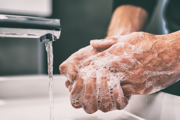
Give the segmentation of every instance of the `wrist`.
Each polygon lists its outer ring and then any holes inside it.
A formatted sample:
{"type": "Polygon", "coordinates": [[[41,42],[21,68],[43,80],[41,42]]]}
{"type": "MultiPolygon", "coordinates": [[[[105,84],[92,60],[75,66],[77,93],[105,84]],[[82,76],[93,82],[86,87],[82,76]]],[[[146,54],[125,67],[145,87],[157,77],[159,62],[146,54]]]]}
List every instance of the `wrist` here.
{"type": "Polygon", "coordinates": [[[112,17],[108,30],[107,35],[107,37],[123,35],[128,34],[134,32],[141,31],[143,28],[148,16],[147,12],[143,9],[143,8],[131,5],[123,5],[116,8],[116,9],[113,14],[112,17]]]}
{"type": "Polygon", "coordinates": [[[159,40],[180,40],[180,30],[169,34],[161,35],[156,35],[156,38],[159,40]]]}

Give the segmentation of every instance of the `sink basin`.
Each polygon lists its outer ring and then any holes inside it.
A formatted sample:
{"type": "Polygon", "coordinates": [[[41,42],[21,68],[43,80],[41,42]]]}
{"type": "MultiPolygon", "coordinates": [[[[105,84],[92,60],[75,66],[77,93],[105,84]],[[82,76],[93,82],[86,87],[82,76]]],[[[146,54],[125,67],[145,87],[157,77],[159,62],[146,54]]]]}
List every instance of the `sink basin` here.
{"type": "MultiPolygon", "coordinates": [[[[69,98],[69,93],[64,84],[66,78],[60,75],[54,75],[54,104],[55,120],[169,120],[173,120],[180,119],[180,115],[178,113],[180,110],[180,97],[179,97],[161,92],[149,95],[139,95],[133,96],[129,102],[128,106],[123,110],[116,110],[106,113],[99,111],[93,114],[89,114],[85,113],[83,109],[76,109],[71,106],[69,98]]],[[[48,91],[48,84],[47,75],[43,75],[39,76],[35,75],[33,76],[20,76],[4,77],[0,77],[0,120],[50,120],[49,100],[48,91]]]]}
{"type": "MultiPolygon", "coordinates": [[[[50,120],[49,113],[49,102],[48,98],[38,98],[36,99],[27,99],[9,100],[5,100],[5,104],[0,106],[0,120],[50,120]]],[[[126,120],[144,120],[137,116],[123,110],[124,111],[114,111],[107,113],[103,113],[99,111],[91,115],[87,114],[82,110],[84,109],[74,109],[71,105],[68,97],[56,97],[55,100],[55,110],[54,108],[55,114],[55,120],[117,120],[121,119],[126,120]]]]}

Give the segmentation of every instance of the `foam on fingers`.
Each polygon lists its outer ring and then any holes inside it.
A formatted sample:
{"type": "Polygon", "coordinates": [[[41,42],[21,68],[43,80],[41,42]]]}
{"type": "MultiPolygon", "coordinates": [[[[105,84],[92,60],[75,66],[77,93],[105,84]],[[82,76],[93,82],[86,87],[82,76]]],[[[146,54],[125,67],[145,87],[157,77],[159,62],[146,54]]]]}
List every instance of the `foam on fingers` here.
{"type": "Polygon", "coordinates": [[[104,70],[101,71],[101,75],[100,80],[101,78],[100,83],[99,94],[98,98],[99,96],[99,103],[100,101],[99,108],[102,112],[107,112],[111,110],[113,106],[113,104],[111,98],[109,87],[107,82],[109,81],[109,77],[108,77],[110,73],[109,72],[109,71],[104,69],[104,70]]]}
{"type": "MultiPolygon", "coordinates": [[[[87,77],[85,87],[86,85],[85,89],[83,101],[83,106],[84,110],[88,113],[91,114],[97,111],[98,109],[98,102],[96,94],[97,93],[96,78],[97,77],[87,77]]],[[[96,74],[95,72],[91,72],[93,73],[89,73],[91,74],[96,74]]],[[[93,76],[95,75],[91,75],[93,76]]]]}
{"type": "Polygon", "coordinates": [[[71,103],[74,108],[81,108],[82,107],[83,99],[83,90],[84,92],[83,79],[80,77],[78,77],[75,81],[72,87],[73,87],[71,91],[71,93],[70,97],[71,103]]]}
{"type": "Polygon", "coordinates": [[[117,84],[114,86],[113,93],[113,97],[115,104],[116,109],[122,110],[121,109],[125,108],[128,103],[127,99],[124,97],[124,94],[120,85],[121,84],[117,84]]]}
{"type": "Polygon", "coordinates": [[[61,74],[66,76],[68,80],[72,81],[70,82],[74,81],[75,77],[76,79],[77,73],[76,68],[73,62],[71,61],[67,61],[69,62],[64,62],[64,63],[60,65],[59,69],[60,69],[61,74]]]}

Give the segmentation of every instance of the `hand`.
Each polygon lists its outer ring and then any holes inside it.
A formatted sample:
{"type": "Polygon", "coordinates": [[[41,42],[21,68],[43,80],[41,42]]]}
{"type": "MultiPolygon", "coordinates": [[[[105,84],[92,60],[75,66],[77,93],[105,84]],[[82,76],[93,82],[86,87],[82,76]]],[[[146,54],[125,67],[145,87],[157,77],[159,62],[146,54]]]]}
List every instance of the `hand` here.
{"type": "Polygon", "coordinates": [[[99,52],[92,48],[92,46],[88,46],[88,47],[83,48],[78,51],[72,55],[65,61],[60,65],[60,70],[61,74],[66,76],[68,79],[66,82],[66,87],[68,87],[71,94],[70,99],[71,97],[71,102],[72,106],[76,108],[80,108],[83,107],[86,112],[89,113],[93,113],[97,111],[99,109],[104,112],[106,112],[116,108],[119,109],[123,109],[127,104],[129,97],[125,98],[122,90],[119,83],[118,84],[118,80],[114,80],[114,83],[108,82],[108,77],[105,76],[111,74],[105,69],[98,72],[97,73],[100,77],[99,79],[96,79],[96,74],[96,70],[85,70],[86,68],[88,69],[88,67],[84,67],[89,65],[88,64],[88,60],[90,60],[93,56],[98,54],[99,52]],[[112,84],[110,88],[108,84],[112,84]],[[121,101],[123,104],[119,105],[121,101]]]}
{"type": "MultiPolygon", "coordinates": [[[[160,90],[176,82],[180,77],[179,51],[180,49],[179,35],[180,31],[167,35],[155,35],[147,33],[142,32],[138,32],[130,34],[125,36],[119,37],[115,37],[107,40],[103,40],[99,41],[95,40],[91,41],[91,45],[97,50],[106,49],[105,51],[101,53],[105,57],[108,59],[103,65],[109,70],[113,73],[114,72],[120,74],[119,76],[126,76],[119,80],[125,95],[140,94],[146,94],[155,92],[160,90]]],[[[101,61],[101,58],[96,58],[100,61],[101,61]]],[[[93,60],[96,61],[95,57],[93,60]]]]}
{"type": "Polygon", "coordinates": [[[66,76],[68,80],[66,82],[66,88],[67,86],[70,90],[72,85],[72,84],[78,75],[78,70],[83,66],[83,62],[90,57],[98,53],[100,53],[91,46],[86,46],[88,47],[85,47],[81,49],[73,54],[65,61],[59,66],[59,71],[60,69],[61,74],[66,76]]]}
{"type": "MultiPolygon", "coordinates": [[[[87,113],[94,113],[99,109],[104,112],[106,112],[116,108],[117,109],[122,109],[128,104],[128,100],[131,95],[136,94],[143,94],[152,93],[159,90],[164,88],[177,81],[180,77],[179,72],[180,65],[178,59],[179,55],[178,54],[180,49],[179,46],[179,42],[176,35],[172,34],[169,35],[157,36],[150,34],[141,32],[137,32],[125,36],[119,37],[115,37],[104,42],[100,41],[91,41],[91,45],[95,48],[93,51],[104,48],[107,49],[102,52],[95,52],[95,54],[89,54],[92,56],[83,57],[87,59],[82,59],[81,66],[76,73],[76,77],[73,78],[74,82],[71,82],[69,86],[71,94],[71,102],[74,107],[77,108],[83,107],[87,113]]],[[[66,70],[64,70],[68,72],[63,72],[64,64],[60,66],[61,73],[71,73],[66,70]]],[[[68,77],[70,74],[63,74],[68,77]]],[[[88,52],[85,49],[84,52],[88,52]]]]}
{"type": "MultiPolygon", "coordinates": [[[[111,39],[115,39],[120,37],[119,36],[130,34],[130,33],[139,31],[143,30],[144,27],[147,19],[148,18],[148,14],[147,13],[143,8],[131,5],[123,5],[118,7],[117,7],[112,16],[110,24],[107,32],[107,36],[103,40],[103,42],[107,42],[105,40],[111,39]]],[[[114,44],[114,41],[107,41],[110,42],[109,44],[114,44]]],[[[100,51],[104,50],[103,48],[98,50],[100,50],[100,51]]],[[[108,45],[106,44],[108,43],[104,44],[104,45],[108,45]]],[[[103,46],[105,47],[107,46],[103,46]]]]}

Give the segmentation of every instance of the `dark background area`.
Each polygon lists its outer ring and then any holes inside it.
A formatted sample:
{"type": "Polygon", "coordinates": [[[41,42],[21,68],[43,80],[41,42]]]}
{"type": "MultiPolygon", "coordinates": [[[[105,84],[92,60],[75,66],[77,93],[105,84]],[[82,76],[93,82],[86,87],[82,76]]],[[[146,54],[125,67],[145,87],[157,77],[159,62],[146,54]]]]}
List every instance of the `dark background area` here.
{"type": "MultiPolygon", "coordinates": [[[[56,18],[61,20],[61,24],[62,30],[61,35],[59,39],[53,43],[54,57],[54,74],[59,74],[59,65],[65,60],[73,53],[79,49],[88,45],[91,39],[101,39],[105,37],[108,26],[111,18],[112,12],[112,0],[52,0],[52,15],[45,17],[50,18],[56,18]]],[[[39,74],[47,74],[47,64],[45,48],[43,43],[38,40],[32,39],[28,39],[0,38],[0,76],[9,75],[16,75],[39,74]]],[[[163,11],[166,0],[159,0],[159,3],[155,10],[154,14],[149,25],[145,30],[145,31],[156,34],[164,34],[168,32],[165,28],[165,23],[163,19],[163,11]]],[[[5,13],[0,11],[0,14],[13,14],[11,13],[5,13]]],[[[19,15],[27,15],[25,14],[16,14],[19,15]]],[[[33,14],[29,16],[34,16],[33,14]]]]}
{"type": "MultiPolygon", "coordinates": [[[[112,0],[85,0],[52,0],[52,15],[46,18],[53,18],[60,19],[61,21],[62,32],[61,33],[60,39],[59,39],[53,43],[54,61],[54,74],[59,74],[59,65],[65,60],[73,53],[79,49],[88,45],[91,39],[100,39],[105,37],[107,28],[111,17],[112,9],[112,0]]],[[[46,54],[44,44],[39,42],[39,40],[31,39],[24,39],[4,38],[0,38],[0,76],[9,75],[15,75],[38,74],[47,74],[47,65],[46,54]]],[[[2,12],[0,10],[0,14],[24,15],[27,14],[18,14],[2,12]]],[[[33,10],[33,5],[32,8],[33,10]]]]}
{"type": "Polygon", "coordinates": [[[77,1],[71,0],[53,0],[53,13],[51,17],[53,18],[57,18],[61,20],[62,29],[62,33],[61,34],[60,39],[53,43],[54,51],[54,72],[55,74],[59,74],[59,65],[73,53],[79,49],[85,46],[89,45],[89,41],[92,39],[100,39],[105,37],[109,22],[111,17],[112,7],[112,1],[110,0],[87,0],[89,1],[81,0],[75,0],[77,1]]]}

